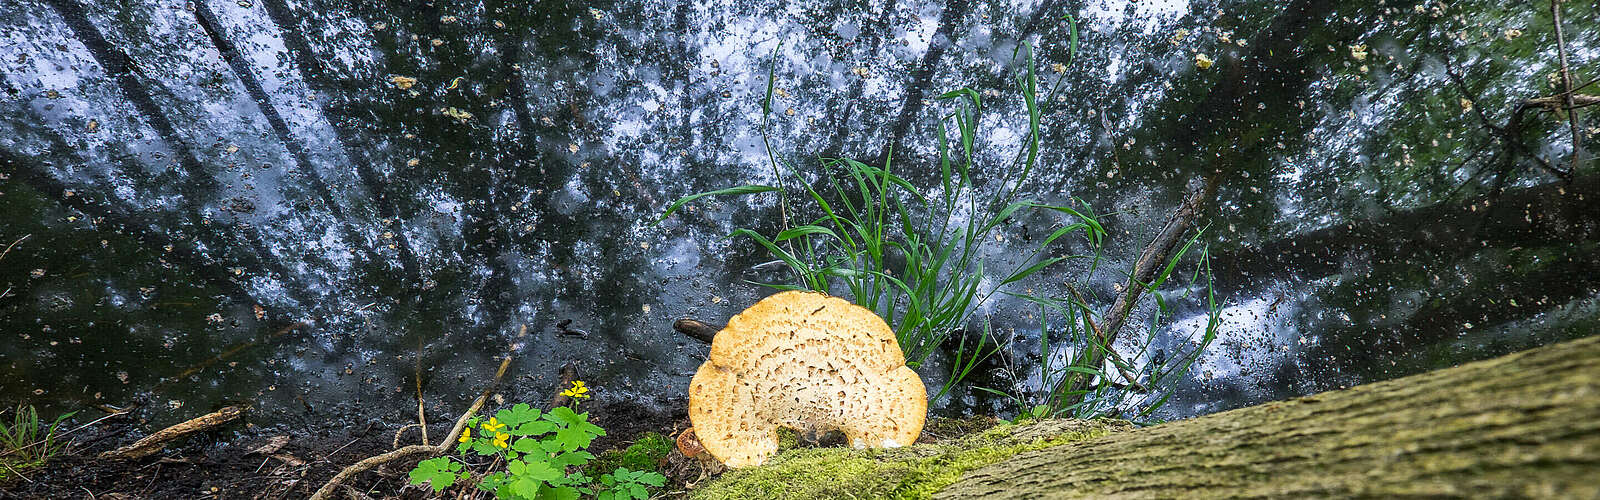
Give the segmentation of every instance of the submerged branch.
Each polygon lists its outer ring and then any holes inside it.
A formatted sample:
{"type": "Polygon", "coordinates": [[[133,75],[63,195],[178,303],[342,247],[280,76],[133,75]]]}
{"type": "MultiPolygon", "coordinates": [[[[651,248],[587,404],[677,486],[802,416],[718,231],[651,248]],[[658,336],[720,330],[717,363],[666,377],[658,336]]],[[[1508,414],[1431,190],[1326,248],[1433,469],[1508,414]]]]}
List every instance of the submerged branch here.
{"type": "Polygon", "coordinates": [[[1561,12],[1561,6],[1562,0],[1550,0],[1550,6],[1553,27],[1556,36],[1560,65],[1561,79],[1563,83],[1567,113],[1572,139],[1572,152],[1567,172],[1572,173],[1577,172],[1579,156],[1581,152],[1581,142],[1582,134],[1578,122],[1577,115],[1574,111],[1574,91],[1571,73],[1568,62],[1568,55],[1562,27],[1561,12]]]}
{"type": "MultiPolygon", "coordinates": [[[[1157,235],[1141,252],[1123,292],[1107,311],[1093,333],[1096,339],[1093,344],[1102,347],[1087,349],[1082,366],[1097,369],[1103,365],[1108,354],[1115,356],[1112,347],[1132,310],[1149,284],[1172,257],[1183,234],[1187,232],[1205,205],[1215,197],[1221,175],[1212,175],[1206,178],[1192,181],[1188,193],[1157,235]]],[[[1066,405],[1074,404],[1081,400],[1091,382],[1088,377],[1076,377],[1069,391],[1077,394],[1066,405]]],[[[1142,389],[1134,378],[1128,377],[1131,384],[1142,389]]]]}

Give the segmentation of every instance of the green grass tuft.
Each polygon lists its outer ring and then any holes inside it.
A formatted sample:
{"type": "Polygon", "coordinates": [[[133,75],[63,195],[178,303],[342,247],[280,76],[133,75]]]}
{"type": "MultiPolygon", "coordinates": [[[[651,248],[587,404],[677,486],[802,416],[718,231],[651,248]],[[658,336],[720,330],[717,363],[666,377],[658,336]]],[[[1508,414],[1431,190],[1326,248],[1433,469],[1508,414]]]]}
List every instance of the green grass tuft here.
{"type": "Polygon", "coordinates": [[[23,470],[41,465],[64,449],[67,443],[58,436],[62,422],[76,412],[70,412],[60,416],[47,425],[40,419],[35,407],[18,405],[13,411],[11,422],[0,420],[0,481],[10,480],[13,474],[18,474],[23,470]]]}

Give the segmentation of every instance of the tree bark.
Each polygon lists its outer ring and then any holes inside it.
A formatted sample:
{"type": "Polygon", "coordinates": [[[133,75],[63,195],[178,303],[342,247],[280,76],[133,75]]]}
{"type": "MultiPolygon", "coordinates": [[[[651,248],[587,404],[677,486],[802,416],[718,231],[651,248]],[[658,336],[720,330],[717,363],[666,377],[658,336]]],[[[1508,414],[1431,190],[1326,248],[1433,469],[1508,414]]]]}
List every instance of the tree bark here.
{"type": "Polygon", "coordinates": [[[936,495],[941,498],[1216,497],[1505,497],[1600,498],[1600,335],[1449,369],[1307,397],[1235,410],[1027,453],[972,472],[936,495]]]}

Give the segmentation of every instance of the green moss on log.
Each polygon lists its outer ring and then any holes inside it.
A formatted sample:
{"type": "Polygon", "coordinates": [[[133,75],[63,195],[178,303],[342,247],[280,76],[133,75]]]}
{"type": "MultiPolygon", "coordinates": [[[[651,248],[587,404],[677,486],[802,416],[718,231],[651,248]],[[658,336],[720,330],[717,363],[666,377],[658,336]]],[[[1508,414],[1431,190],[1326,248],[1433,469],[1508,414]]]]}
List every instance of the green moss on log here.
{"type": "Polygon", "coordinates": [[[966,499],[1024,498],[1031,499],[1146,497],[1257,498],[1600,498],[1600,337],[1592,337],[1424,374],[1163,424],[1061,447],[1029,452],[974,471],[937,494],[938,498],[966,499]]]}
{"type": "Polygon", "coordinates": [[[1109,420],[1052,420],[1019,425],[1005,425],[940,443],[889,449],[804,448],[784,451],[762,466],[731,471],[693,492],[691,498],[715,500],[761,498],[790,499],[872,498],[928,498],[936,491],[954,482],[968,471],[1001,461],[1021,453],[1086,440],[1133,428],[1128,422],[1109,420]]]}

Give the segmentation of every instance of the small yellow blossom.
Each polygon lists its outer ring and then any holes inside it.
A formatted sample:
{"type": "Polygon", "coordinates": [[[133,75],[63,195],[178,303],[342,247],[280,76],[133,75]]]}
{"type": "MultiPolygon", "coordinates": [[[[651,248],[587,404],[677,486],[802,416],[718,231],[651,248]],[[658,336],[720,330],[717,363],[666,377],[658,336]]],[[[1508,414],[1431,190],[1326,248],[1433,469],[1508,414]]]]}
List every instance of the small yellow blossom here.
{"type": "Polygon", "coordinates": [[[1368,55],[1367,46],[1363,44],[1359,45],[1353,45],[1349,47],[1352,58],[1358,61],[1364,61],[1368,55]]]}
{"type": "Polygon", "coordinates": [[[572,386],[568,389],[564,390],[561,395],[577,399],[590,398],[588,394],[589,390],[582,381],[572,381],[572,386]]]}
{"type": "Polygon", "coordinates": [[[463,431],[458,440],[458,442],[465,443],[469,442],[471,438],[471,431],[470,427],[465,427],[467,428],[463,428],[463,431]]]}
{"type": "Polygon", "coordinates": [[[500,448],[508,448],[509,446],[508,440],[510,435],[506,433],[497,433],[493,441],[493,445],[500,448]]]}
{"type": "Polygon", "coordinates": [[[1195,54],[1194,60],[1197,67],[1201,69],[1209,69],[1214,63],[1214,61],[1204,54],[1195,54]]]}
{"type": "Polygon", "coordinates": [[[481,425],[485,432],[498,433],[506,428],[505,425],[498,422],[497,418],[491,417],[489,420],[481,425]]]}
{"type": "Polygon", "coordinates": [[[1525,33],[1519,29],[1507,29],[1504,33],[1505,40],[1509,41],[1514,40],[1520,37],[1525,33]]]}

